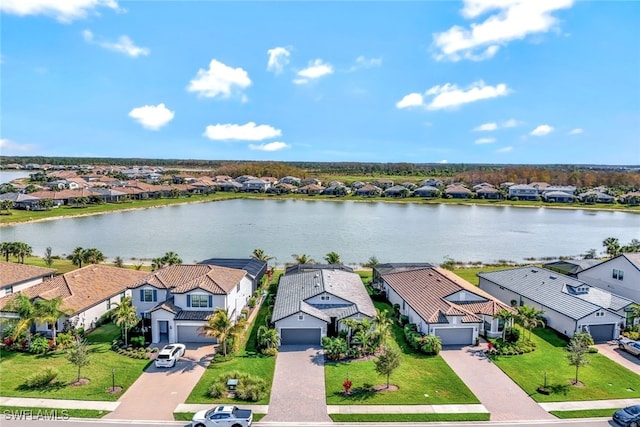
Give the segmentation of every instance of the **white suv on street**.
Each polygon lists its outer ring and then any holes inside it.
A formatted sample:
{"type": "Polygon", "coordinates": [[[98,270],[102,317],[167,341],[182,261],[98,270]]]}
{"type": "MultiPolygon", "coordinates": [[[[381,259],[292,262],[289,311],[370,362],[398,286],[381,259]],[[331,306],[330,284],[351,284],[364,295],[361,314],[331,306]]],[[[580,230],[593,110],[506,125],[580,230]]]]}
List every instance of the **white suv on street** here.
{"type": "Polygon", "coordinates": [[[175,366],[178,359],[184,355],[186,347],[182,344],[175,343],[167,345],[161,349],[155,359],[155,367],[168,367],[170,368],[175,366]]]}

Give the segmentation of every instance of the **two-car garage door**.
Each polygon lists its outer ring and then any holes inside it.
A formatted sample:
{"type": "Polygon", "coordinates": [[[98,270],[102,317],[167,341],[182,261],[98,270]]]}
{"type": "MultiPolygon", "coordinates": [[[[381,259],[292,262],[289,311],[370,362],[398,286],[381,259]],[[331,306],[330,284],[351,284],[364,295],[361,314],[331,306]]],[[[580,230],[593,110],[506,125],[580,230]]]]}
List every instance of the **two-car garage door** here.
{"type": "Polygon", "coordinates": [[[281,328],[281,345],[312,345],[316,346],[321,344],[321,328],[281,328]]]}
{"type": "Polygon", "coordinates": [[[440,338],[443,346],[450,345],[468,345],[473,343],[473,328],[436,328],[433,333],[440,338]]]}

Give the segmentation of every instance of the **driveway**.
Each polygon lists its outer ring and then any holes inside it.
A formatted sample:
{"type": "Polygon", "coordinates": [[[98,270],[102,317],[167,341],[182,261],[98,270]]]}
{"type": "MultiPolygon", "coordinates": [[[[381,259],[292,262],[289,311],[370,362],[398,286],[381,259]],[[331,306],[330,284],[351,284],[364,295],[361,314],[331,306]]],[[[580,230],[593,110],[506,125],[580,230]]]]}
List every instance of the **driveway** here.
{"type": "Polygon", "coordinates": [[[174,368],[157,368],[152,363],[147,369],[123,395],[118,400],[120,404],[117,409],[104,417],[108,419],[137,420],[158,420],[173,421],[173,412],[177,405],[185,401],[201,377],[213,356],[214,348],[210,343],[206,345],[197,343],[187,344],[187,350],[185,354],[176,364],[174,368]]]}
{"type": "Polygon", "coordinates": [[[318,347],[309,348],[305,346],[281,346],[276,359],[276,365],[269,406],[269,413],[262,421],[277,422],[332,422],[327,413],[325,390],[324,363],[324,356],[322,350],[318,347]]]}
{"type": "Polygon", "coordinates": [[[623,350],[619,349],[617,341],[610,341],[606,343],[597,344],[594,346],[598,349],[599,353],[607,357],[625,367],[629,369],[636,374],[640,374],[640,359],[630,354],[623,350]]]}
{"type": "Polygon", "coordinates": [[[489,412],[491,421],[542,420],[556,419],[530,397],[488,358],[480,350],[485,346],[469,347],[444,347],[440,354],[446,362],[476,396],[489,412]]]}

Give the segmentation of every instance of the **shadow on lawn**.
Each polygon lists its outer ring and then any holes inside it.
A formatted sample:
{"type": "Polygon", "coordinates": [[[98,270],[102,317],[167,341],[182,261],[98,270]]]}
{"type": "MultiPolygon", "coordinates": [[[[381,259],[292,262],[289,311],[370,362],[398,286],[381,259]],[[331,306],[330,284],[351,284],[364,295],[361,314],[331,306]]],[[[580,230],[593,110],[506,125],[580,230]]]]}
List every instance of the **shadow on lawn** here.
{"type": "Polygon", "coordinates": [[[19,385],[15,390],[24,391],[36,391],[44,393],[47,393],[60,390],[64,388],[68,385],[59,381],[55,381],[43,386],[35,387],[29,387],[24,384],[19,385]]]}
{"type": "Polygon", "coordinates": [[[345,400],[353,402],[357,402],[369,400],[375,396],[377,392],[373,389],[373,385],[369,384],[363,384],[363,386],[358,388],[353,388],[347,396],[343,391],[334,392],[333,394],[344,399],[345,400]]]}

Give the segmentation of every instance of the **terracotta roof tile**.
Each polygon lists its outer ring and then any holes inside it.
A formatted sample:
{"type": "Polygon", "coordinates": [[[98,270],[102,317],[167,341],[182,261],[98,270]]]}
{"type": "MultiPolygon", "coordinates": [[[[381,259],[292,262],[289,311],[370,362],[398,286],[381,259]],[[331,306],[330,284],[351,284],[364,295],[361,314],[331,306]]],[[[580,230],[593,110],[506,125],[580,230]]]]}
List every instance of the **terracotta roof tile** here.
{"type": "Polygon", "coordinates": [[[54,275],[57,271],[55,269],[32,266],[23,264],[0,261],[0,287],[3,287],[39,278],[50,277],[54,275]]]}
{"type": "Polygon", "coordinates": [[[161,289],[171,289],[173,293],[185,293],[197,288],[211,292],[213,294],[228,294],[242,279],[248,273],[244,270],[210,265],[197,264],[193,265],[182,264],[165,267],[148,275],[130,287],[135,288],[145,285],[149,285],[161,289]]]}

